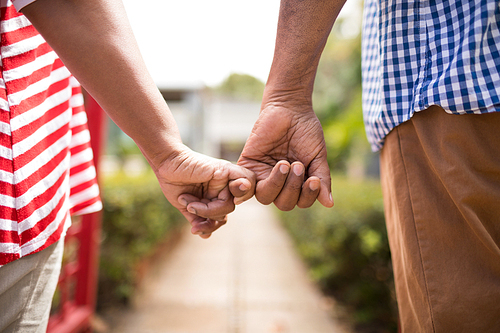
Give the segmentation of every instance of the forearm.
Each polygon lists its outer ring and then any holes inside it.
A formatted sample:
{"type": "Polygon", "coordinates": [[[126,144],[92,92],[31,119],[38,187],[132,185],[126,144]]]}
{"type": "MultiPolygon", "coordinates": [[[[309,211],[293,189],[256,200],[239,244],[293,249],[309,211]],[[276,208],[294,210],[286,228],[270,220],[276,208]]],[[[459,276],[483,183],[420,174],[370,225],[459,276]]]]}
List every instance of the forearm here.
{"type": "Polygon", "coordinates": [[[72,73],[125,133],[132,137],[149,159],[156,163],[162,161],[181,144],[177,127],[167,106],[147,70],[130,27],[121,0],[39,0],[24,8],[23,12],[56,52],[72,73]]]}
{"type": "Polygon", "coordinates": [[[269,77],[266,86],[263,103],[271,103],[276,101],[293,99],[297,103],[310,103],[316,72],[321,55],[333,25],[346,0],[282,0],[280,10],[274,57],[269,77]]]}

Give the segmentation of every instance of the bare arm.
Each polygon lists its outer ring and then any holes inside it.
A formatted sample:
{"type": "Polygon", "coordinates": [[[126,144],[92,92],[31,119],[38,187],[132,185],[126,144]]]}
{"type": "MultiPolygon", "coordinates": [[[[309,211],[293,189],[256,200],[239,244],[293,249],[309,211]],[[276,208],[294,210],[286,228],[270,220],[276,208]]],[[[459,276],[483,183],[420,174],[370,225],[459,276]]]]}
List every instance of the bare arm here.
{"type": "Polygon", "coordinates": [[[318,64],[323,50],[333,25],[346,0],[282,0],[281,2],[279,18],[274,57],[264,96],[264,103],[281,102],[289,102],[291,97],[294,102],[310,104],[314,81],[318,64]]]}
{"type": "Polygon", "coordinates": [[[279,209],[286,210],[293,209],[295,205],[302,208],[311,206],[316,199],[326,207],[332,207],[330,173],[326,158],[326,149],[322,128],[312,108],[312,96],[313,86],[319,60],[334,22],[345,1],[341,0],[282,0],[280,10],[274,59],[264,93],[260,116],[244,149],[238,163],[256,173],[258,182],[256,192],[257,199],[264,204],[274,202],[279,209]]]}
{"type": "Polygon", "coordinates": [[[124,132],[128,134],[153,161],[161,161],[176,150],[181,141],[177,128],[168,108],[146,68],[137,45],[121,1],[107,0],[38,0],[24,8],[23,12],[56,52],[73,74],[124,132]]]}
{"type": "Polygon", "coordinates": [[[164,193],[168,200],[183,213],[193,226],[192,232],[207,237],[225,221],[226,215],[234,209],[234,201],[240,202],[252,197],[254,189],[254,175],[249,171],[225,161],[217,160],[193,152],[183,145],[175,122],[166,104],[146,68],[120,0],[39,0],[25,7],[22,11],[56,52],[71,72],[124,132],[134,139],[155,172],[164,193]],[[238,193],[239,198],[233,201],[232,193],[238,193]],[[193,198],[204,199],[199,203],[193,198]]]}

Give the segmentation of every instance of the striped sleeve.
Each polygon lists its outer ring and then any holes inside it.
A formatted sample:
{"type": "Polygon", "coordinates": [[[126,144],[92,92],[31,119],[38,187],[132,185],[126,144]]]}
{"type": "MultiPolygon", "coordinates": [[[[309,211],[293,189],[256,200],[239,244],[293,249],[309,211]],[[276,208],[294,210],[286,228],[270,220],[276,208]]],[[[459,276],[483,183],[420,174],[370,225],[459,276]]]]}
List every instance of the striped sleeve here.
{"type": "Polygon", "coordinates": [[[83,105],[83,99],[78,83],[53,51],[24,16],[17,11],[8,0],[6,6],[1,6],[0,36],[0,189],[0,266],[19,258],[41,250],[57,241],[70,225],[70,215],[94,212],[101,208],[86,116],[83,105]]]}
{"type": "Polygon", "coordinates": [[[99,190],[96,179],[96,173],[93,161],[93,152],[90,145],[90,134],[87,125],[87,117],[83,103],[83,98],[80,87],[76,79],[72,77],[71,82],[73,89],[73,95],[70,102],[73,114],[70,124],[72,135],[70,146],[70,203],[72,215],[79,215],[94,212],[100,210],[102,206],[99,196],[99,190]]]}

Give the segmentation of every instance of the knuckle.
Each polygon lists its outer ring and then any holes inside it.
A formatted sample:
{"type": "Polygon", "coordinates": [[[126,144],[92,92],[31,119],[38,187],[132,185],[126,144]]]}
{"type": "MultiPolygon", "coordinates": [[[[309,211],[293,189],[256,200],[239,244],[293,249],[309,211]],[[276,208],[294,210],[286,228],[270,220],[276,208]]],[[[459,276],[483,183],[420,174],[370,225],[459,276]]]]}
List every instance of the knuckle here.
{"type": "Polygon", "coordinates": [[[302,208],[300,209],[308,208],[312,206],[314,202],[306,201],[308,202],[303,202],[299,201],[297,204],[297,207],[302,208]]]}
{"type": "Polygon", "coordinates": [[[275,191],[269,191],[268,189],[264,188],[260,185],[255,192],[255,196],[258,202],[264,205],[268,205],[272,203],[276,198],[277,197],[279,192],[275,194],[275,191]]]}
{"type": "Polygon", "coordinates": [[[291,205],[287,203],[275,202],[276,207],[280,210],[283,211],[291,211],[295,206],[296,205],[291,205]]]}
{"type": "Polygon", "coordinates": [[[302,189],[302,184],[298,183],[291,183],[289,186],[290,189],[295,192],[300,192],[302,189]]]}
{"type": "Polygon", "coordinates": [[[281,189],[281,186],[282,188],[284,182],[283,181],[279,181],[274,179],[273,180],[269,182],[270,187],[274,188],[275,189],[281,189]]]}
{"type": "Polygon", "coordinates": [[[268,205],[272,203],[273,201],[273,199],[263,196],[256,195],[256,198],[258,202],[264,205],[268,205]]]}

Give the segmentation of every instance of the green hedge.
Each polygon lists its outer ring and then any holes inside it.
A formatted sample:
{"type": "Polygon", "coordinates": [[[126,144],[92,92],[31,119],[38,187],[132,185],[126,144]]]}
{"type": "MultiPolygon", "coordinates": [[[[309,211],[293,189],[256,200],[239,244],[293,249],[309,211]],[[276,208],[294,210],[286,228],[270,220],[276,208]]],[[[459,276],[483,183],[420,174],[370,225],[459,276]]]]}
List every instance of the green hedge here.
{"type": "Polygon", "coordinates": [[[100,308],[119,303],[126,303],[132,295],[136,285],[138,276],[137,268],[139,263],[153,254],[160,244],[164,242],[186,222],[182,216],[164,197],[153,173],[149,172],[140,176],[130,177],[121,173],[114,176],[105,178],[101,187],[104,206],[102,231],[103,237],[100,252],[99,287],[98,298],[98,304],[100,308]]]}
{"type": "Polygon", "coordinates": [[[338,176],[333,178],[332,184],[335,208],[327,209],[317,204],[307,210],[296,209],[290,212],[280,212],[281,219],[295,241],[299,252],[310,268],[310,274],[327,295],[333,296],[339,303],[344,305],[354,326],[358,332],[397,332],[397,318],[390,255],[385,224],[381,191],[378,181],[353,182],[338,176]]]}

